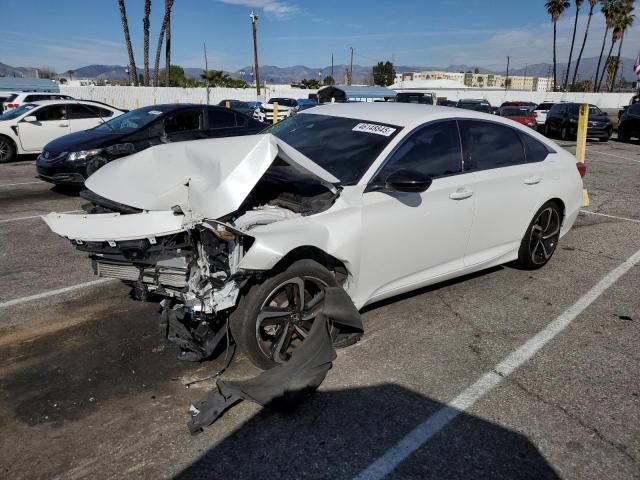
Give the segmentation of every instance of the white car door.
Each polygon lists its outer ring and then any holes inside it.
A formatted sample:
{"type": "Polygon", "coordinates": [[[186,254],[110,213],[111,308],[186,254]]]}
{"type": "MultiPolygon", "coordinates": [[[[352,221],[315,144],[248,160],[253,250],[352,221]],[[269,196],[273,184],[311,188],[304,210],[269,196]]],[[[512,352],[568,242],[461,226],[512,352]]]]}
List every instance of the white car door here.
{"type": "Polygon", "coordinates": [[[466,266],[474,266],[499,259],[517,249],[530,222],[539,205],[542,194],[541,186],[545,179],[545,170],[542,162],[533,160],[534,150],[531,151],[531,161],[527,162],[523,143],[532,141],[547,153],[546,147],[528,135],[508,126],[488,121],[465,120],[459,122],[463,142],[465,171],[474,171],[473,189],[476,197],[476,209],[465,260],[466,266]]]}
{"type": "Polygon", "coordinates": [[[464,267],[464,255],[474,215],[474,193],[471,188],[473,174],[462,174],[462,154],[459,133],[455,119],[429,124],[410,134],[392,154],[372,180],[363,195],[362,228],[362,248],[357,297],[365,301],[385,298],[441,279],[464,267]],[[423,193],[407,193],[384,191],[372,191],[372,185],[383,185],[388,177],[402,170],[433,178],[431,186],[423,193]]]}
{"type": "Polygon", "coordinates": [[[29,116],[36,116],[36,121],[32,122],[28,122],[23,119],[18,125],[18,133],[22,147],[25,151],[34,152],[39,152],[49,142],[59,137],[70,133],[68,119],[65,105],[60,104],[39,107],[29,112],[29,116]]]}
{"type": "MultiPolygon", "coordinates": [[[[71,133],[87,130],[93,128],[102,123],[101,117],[103,109],[93,105],[89,106],[82,104],[70,104],[68,108],[70,128],[71,133]]],[[[109,118],[105,118],[103,114],[103,117],[106,122],[109,118]]]]}

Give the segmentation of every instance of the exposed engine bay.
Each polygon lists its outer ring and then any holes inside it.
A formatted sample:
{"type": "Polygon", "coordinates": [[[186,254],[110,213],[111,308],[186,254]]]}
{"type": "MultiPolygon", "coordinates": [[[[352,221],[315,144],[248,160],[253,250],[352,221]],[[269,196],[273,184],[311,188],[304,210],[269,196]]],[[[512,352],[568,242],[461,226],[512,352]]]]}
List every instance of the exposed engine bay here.
{"type": "MultiPolygon", "coordinates": [[[[153,296],[163,298],[161,318],[169,339],[180,346],[185,360],[201,360],[211,355],[224,336],[229,311],[236,305],[242,288],[251,280],[260,280],[261,271],[240,270],[239,263],[253,242],[252,230],[261,226],[290,219],[319,213],[331,207],[339,195],[338,189],[332,191],[312,176],[295,169],[277,157],[237,210],[217,220],[196,219],[191,222],[190,228],[171,234],[131,240],[109,241],[71,240],[79,250],[89,253],[95,272],[98,276],[122,280],[132,287],[132,295],[139,300],[146,300],[153,296]]],[[[117,203],[88,190],[80,194],[90,202],[82,207],[88,214],[111,214],[128,215],[141,212],[137,208],[117,203]]],[[[179,207],[174,207],[173,216],[189,216],[179,207]]]]}

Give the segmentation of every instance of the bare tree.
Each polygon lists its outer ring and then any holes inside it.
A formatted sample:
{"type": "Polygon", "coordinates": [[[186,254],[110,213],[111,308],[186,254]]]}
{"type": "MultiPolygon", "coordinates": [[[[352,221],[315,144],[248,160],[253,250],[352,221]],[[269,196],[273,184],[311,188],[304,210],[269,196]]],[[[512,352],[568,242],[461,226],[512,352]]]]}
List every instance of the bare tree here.
{"type": "Polygon", "coordinates": [[[129,60],[129,80],[132,85],[138,86],[138,81],[137,72],[133,50],[131,41],[129,33],[127,17],[125,4],[123,0],[118,0],[119,9],[120,9],[122,27],[123,29],[129,60]]]}
{"type": "Polygon", "coordinates": [[[145,86],[150,86],[149,56],[149,44],[150,22],[151,4],[151,0],[145,0],[144,7],[143,27],[144,33],[144,80],[143,82],[145,86]]]}

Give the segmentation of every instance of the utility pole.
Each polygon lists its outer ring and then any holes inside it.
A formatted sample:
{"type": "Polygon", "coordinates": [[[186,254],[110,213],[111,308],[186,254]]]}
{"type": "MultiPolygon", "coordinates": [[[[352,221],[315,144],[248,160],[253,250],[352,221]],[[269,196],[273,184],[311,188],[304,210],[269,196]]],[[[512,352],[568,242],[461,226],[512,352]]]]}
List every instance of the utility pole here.
{"type": "Polygon", "coordinates": [[[350,67],[349,80],[348,85],[350,86],[352,85],[353,71],[353,60],[354,48],[352,47],[350,47],[351,54],[350,67]]]}
{"type": "Polygon", "coordinates": [[[509,70],[510,60],[510,56],[508,56],[506,57],[507,61],[506,76],[505,85],[505,89],[506,91],[509,87],[509,70]]]}
{"type": "Polygon", "coordinates": [[[334,56],[332,52],[331,57],[331,76],[335,81],[334,72],[334,56]]]}
{"type": "Polygon", "coordinates": [[[206,100],[207,106],[210,102],[210,92],[209,88],[208,69],[208,62],[207,57],[206,42],[203,43],[204,51],[205,72],[206,92],[206,100]]]}
{"type": "Polygon", "coordinates": [[[257,26],[258,16],[252,10],[250,17],[252,24],[253,41],[254,51],[254,62],[255,76],[257,96],[259,97],[261,94],[260,84],[259,67],[258,59],[257,38],[257,26]]]}

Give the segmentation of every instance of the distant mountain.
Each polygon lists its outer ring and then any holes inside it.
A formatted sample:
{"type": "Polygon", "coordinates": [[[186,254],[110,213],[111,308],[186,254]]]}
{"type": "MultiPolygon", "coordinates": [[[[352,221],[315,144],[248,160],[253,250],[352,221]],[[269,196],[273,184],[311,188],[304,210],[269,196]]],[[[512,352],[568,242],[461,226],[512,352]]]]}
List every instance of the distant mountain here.
{"type": "MultiPolygon", "coordinates": [[[[297,65],[289,67],[280,67],[269,65],[262,65],[260,69],[261,82],[284,84],[299,82],[304,79],[321,79],[331,74],[331,67],[309,67],[302,65],[297,65]]],[[[127,66],[94,64],[74,69],[72,74],[74,78],[86,78],[98,80],[126,80],[128,76],[126,70],[127,66]]],[[[401,73],[432,70],[455,72],[475,71],[476,67],[463,64],[456,64],[443,67],[425,66],[395,66],[396,72],[401,73]]],[[[538,63],[522,68],[510,70],[510,75],[524,75],[546,77],[552,70],[552,64],[546,63],[538,63]]],[[[36,69],[31,67],[12,67],[0,62],[0,76],[36,77],[36,69]]],[[[594,77],[597,64],[599,57],[582,58],[579,70],[579,79],[589,79],[594,77]]],[[[371,83],[371,66],[353,65],[353,83],[371,83]]],[[[337,84],[345,82],[349,66],[344,64],[333,65],[333,74],[337,84]]],[[[635,59],[630,58],[622,58],[623,70],[622,75],[628,80],[636,78],[633,68],[635,59]]],[[[228,72],[232,77],[250,82],[252,78],[251,73],[253,69],[251,65],[233,72],[228,72]]],[[[203,69],[184,67],[186,77],[199,79],[203,69]]],[[[563,78],[562,74],[566,69],[567,63],[559,63],[557,67],[557,74],[559,83],[563,78]]],[[[492,71],[478,66],[479,73],[488,73],[505,74],[505,71],[492,71]]],[[[575,65],[573,61],[569,75],[572,75],[575,65]]],[[[69,71],[60,73],[69,77],[69,71]]],[[[138,69],[138,73],[142,73],[142,69],[138,69]]]]}

